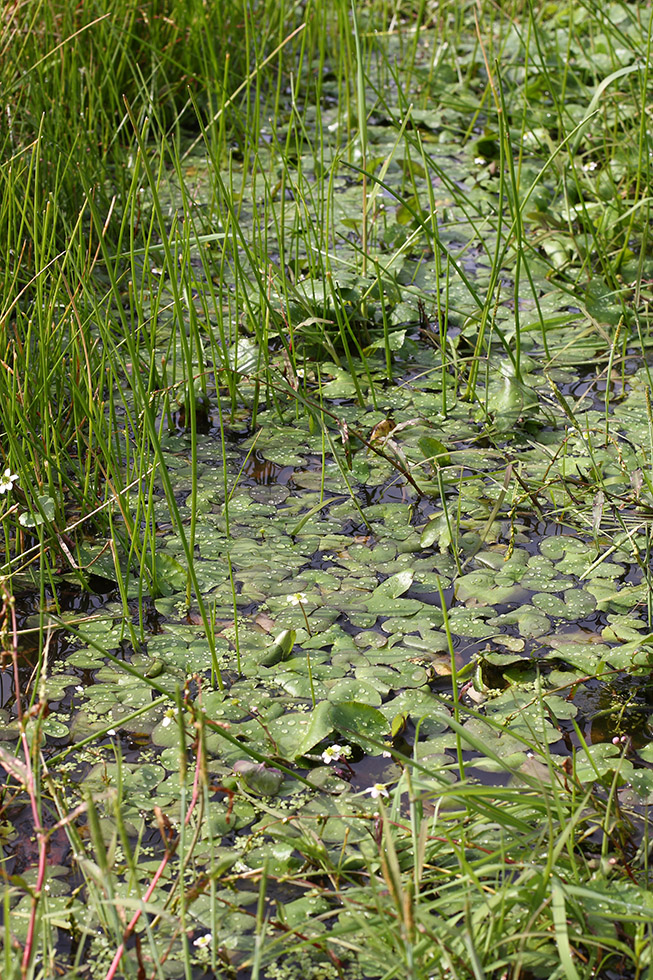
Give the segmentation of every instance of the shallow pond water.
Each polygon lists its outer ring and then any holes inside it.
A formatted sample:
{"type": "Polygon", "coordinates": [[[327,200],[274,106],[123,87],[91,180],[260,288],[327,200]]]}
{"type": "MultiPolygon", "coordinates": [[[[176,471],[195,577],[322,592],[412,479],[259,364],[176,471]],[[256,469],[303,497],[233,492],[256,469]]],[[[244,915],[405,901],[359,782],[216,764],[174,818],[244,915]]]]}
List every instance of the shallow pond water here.
{"type": "MultiPolygon", "coordinates": [[[[207,719],[227,724],[235,744],[208,734],[209,769],[216,785],[231,779],[251,748],[291,766],[335,797],[359,815],[367,788],[396,783],[407,755],[457,775],[456,739],[447,723],[453,710],[450,674],[452,659],[459,674],[461,725],[508,761],[503,771],[476,747],[463,751],[467,779],[482,786],[510,787],[533,751],[573,760],[581,779],[610,778],[627,768],[623,799],[636,821],[653,797],[650,714],[653,709],[645,569],[635,558],[647,549],[647,519],[627,476],[640,464],[630,436],[619,444],[618,422],[607,445],[600,435],[604,420],[595,408],[585,413],[587,428],[600,433],[589,457],[586,440],[550,418],[479,444],[478,427],[466,405],[443,416],[428,412],[409,359],[393,390],[385,389],[389,407],[365,412],[342,399],[335,410],[366,436],[389,414],[399,434],[388,433],[401,460],[410,460],[424,490],[420,497],[388,460],[359,447],[344,470],[292,409],[264,415],[253,453],[251,435],[228,440],[229,530],[226,534],[220,428],[215,423],[198,440],[196,574],[211,612],[224,692],[210,689],[211,656],[196,603],[186,604],[181,543],[161,506],[158,550],[163,597],[138,600],[139,581],[127,581],[127,601],[139,640],[135,646],[108,565],[91,595],[72,588],[58,591],[59,614],[75,621],[70,631],[55,630],[50,641],[45,762],[67,770],[69,805],[91,786],[99,801],[118,775],[113,759],[119,752],[128,838],[154,860],[162,851],[148,814],[151,806],[174,807],[178,796],[179,726],[164,702],[149,708],[161,691],[185,685],[186,697],[204,703],[207,719]],[[430,444],[423,439],[437,439],[449,458],[439,469],[423,461],[430,444]],[[595,500],[601,481],[615,496],[596,521],[595,500]],[[323,755],[333,744],[349,746],[350,758],[324,764],[323,755]],[[275,652],[275,636],[293,630],[293,642],[275,652]],[[120,663],[130,664],[143,680],[122,674],[120,663]],[[452,647],[444,630],[441,588],[452,647]]],[[[211,797],[213,839],[221,849],[250,854],[259,799],[284,814],[297,791],[287,780],[261,790],[246,782],[232,822],[223,793],[211,797]]],[[[192,476],[188,432],[171,430],[163,440],[181,513],[190,517],[192,476]]],[[[29,874],[37,855],[29,846],[29,818],[17,812],[4,850],[7,874],[29,874]]],[[[80,881],[65,834],[52,839],[50,856],[62,895],[71,895],[80,881]]],[[[305,888],[282,883],[282,867],[302,867],[289,848],[269,884],[266,909],[303,902],[305,888]]],[[[21,674],[27,683],[36,657],[29,633],[21,642],[21,674]]],[[[18,596],[21,624],[34,624],[39,596],[18,596]]],[[[599,389],[583,381],[568,384],[567,397],[584,399],[599,389]]],[[[14,686],[5,671],[2,709],[11,718],[14,686]]],[[[619,404],[636,414],[637,385],[619,404]]],[[[328,847],[345,845],[329,822],[328,847]]],[[[111,809],[100,802],[107,834],[112,824],[111,809]]],[[[266,833],[259,845],[274,851],[275,833],[266,833]]],[[[250,936],[254,925],[246,916],[237,929],[250,936]]],[[[241,885],[237,900],[246,910],[249,900],[241,885]]]]}
{"type": "MultiPolygon", "coordinates": [[[[388,753],[397,752],[440,753],[455,770],[455,739],[446,727],[452,709],[450,667],[453,656],[472,727],[485,715],[493,721],[482,737],[509,747],[512,769],[524,764],[528,750],[520,738],[562,757],[575,753],[579,767],[593,745],[615,749],[587,762],[608,776],[627,748],[629,766],[651,739],[645,570],[632,556],[647,549],[647,518],[637,516],[643,502],[627,480],[641,463],[633,446],[632,422],[642,410],[636,370],[618,407],[628,420],[627,438],[619,442],[619,416],[613,418],[610,441],[601,438],[600,385],[566,375],[565,397],[582,401],[587,436],[570,428],[553,402],[510,435],[481,436],[472,409],[457,401],[446,416],[426,408],[439,394],[419,387],[435,354],[414,343],[392,388],[384,387],[377,410],[362,410],[340,394],[332,409],[368,440],[374,427],[390,417],[382,458],[359,444],[344,469],[293,407],[261,413],[259,433],[229,438],[227,448],[230,534],[226,535],[221,433],[217,416],[211,414],[207,433],[197,436],[196,573],[215,622],[215,640],[225,691],[210,695],[210,717],[227,720],[246,757],[248,746],[299,764],[299,771],[355,793],[397,778],[400,770],[388,753]],[[355,706],[364,706],[372,743],[330,720],[313,725],[314,704],[355,706]],[[350,763],[320,770],[321,755],[333,741],[348,742],[355,753],[350,763]],[[419,496],[392,464],[392,454],[414,466],[423,493],[419,496]],[[294,630],[294,644],[266,662],[279,630],[294,630]],[[594,502],[600,486],[614,494],[597,521],[594,502]],[[436,441],[448,458],[436,469],[426,455],[436,441]],[[533,692],[550,689],[544,717],[533,692]],[[449,651],[439,588],[444,596],[452,645],[449,651]],[[228,555],[233,569],[233,593],[225,562],[228,555]],[[238,616],[238,649],[234,629],[234,607],[238,616]]],[[[72,793],[98,775],[98,761],[119,747],[124,767],[149,767],[147,781],[137,789],[131,823],[154,802],[172,800],[179,734],[162,703],[148,711],[158,692],[148,687],[148,672],[167,690],[186,683],[195,698],[212,662],[196,605],[185,606],[182,547],[161,503],[159,541],[161,597],[138,602],[139,582],[127,581],[139,645],[133,646],[108,564],[90,594],[71,588],[58,590],[59,613],[75,619],[74,635],[55,630],[50,641],[48,688],[51,714],[45,723],[44,759],[66,760],[72,793]],[[144,678],[125,685],[119,662],[130,663],[144,678]],[[95,734],[88,749],[74,749],[95,734]]],[[[189,434],[173,428],[163,441],[182,515],[190,515],[192,478],[189,434]]],[[[20,818],[5,853],[17,872],[30,865],[20,818]]],[[[240,753],[213,738],[210,751],[219,770],[227,774],[240,753]]],[[[481,752],[466,751],[471,777],[503,785],[511,777],[478,769],[481,752]]],[[[636,810],[653,798],[647,755],[642,756],[636,810]]],[[[39,596],[18,596],[21,622],[33,624],[39,596]]],[[[21,671],[28,680],[36,656],[28,634],[21,642],[21,671]]],[[[13,686],[6,672],[2,708],[11,716],[13,686]]],[[[255,806],[234,833],[248,841],[255,806]]],[[[346,385],[346,376],[323,363],[322,374],[346,385]]]]}

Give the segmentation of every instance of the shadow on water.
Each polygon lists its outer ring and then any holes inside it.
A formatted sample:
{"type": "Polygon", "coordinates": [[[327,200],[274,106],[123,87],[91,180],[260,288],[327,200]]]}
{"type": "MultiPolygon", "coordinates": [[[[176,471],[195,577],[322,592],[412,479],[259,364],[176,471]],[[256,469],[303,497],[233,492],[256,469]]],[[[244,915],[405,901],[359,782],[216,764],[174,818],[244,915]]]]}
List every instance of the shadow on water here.
{"type": "MultiPolygon", "coordinates": [[[[90,575],[89,580],[89,592],[63,582],[58,589],[56,599],[47,588],[43,597],[35,590],[20,592],[15,596],[15,603],[18,634],[18,654],[19,680],[24,693],[32,679],[44,646],[47,642],[49,667],[64,664],[68,653],[78,648],[78,642],[70,636],[66,629],[47,629],[47,613],[43,616],[44,622],[43,630],[39,628],[41,601],[44,608],[58,614],[75,614],[82,618],[101,611],[107,603],[119,599],[119,592],[115,582],[98,575],[90,575]]],[[[1,670],[0,675],[0,708],[13,708],[15,696],[13,670],[1,670]]],[[[87,682],[86,673],[66,664],[66,671],[79,677],[81,682],[87,682]]]]}

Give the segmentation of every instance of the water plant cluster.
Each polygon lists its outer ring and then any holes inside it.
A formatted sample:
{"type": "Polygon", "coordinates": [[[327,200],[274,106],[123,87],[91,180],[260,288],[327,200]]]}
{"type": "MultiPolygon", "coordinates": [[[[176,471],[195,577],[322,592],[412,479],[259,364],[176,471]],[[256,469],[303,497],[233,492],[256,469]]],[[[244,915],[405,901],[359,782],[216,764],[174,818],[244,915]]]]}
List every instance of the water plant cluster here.
{"type": "Polygon", "coordinates": [[[653,912],[649,875],[653,683],[651,315],[651,9],[640,3],[417,0],[224,0],[97,0],[85,4],[24,0],[5,5],[0,23],[0,239],[4,261],[0,268],[0,872],[3,900],[0,971],[6,980],[125,978],[365,980],[645,978],[653,976],[653,912]]]}

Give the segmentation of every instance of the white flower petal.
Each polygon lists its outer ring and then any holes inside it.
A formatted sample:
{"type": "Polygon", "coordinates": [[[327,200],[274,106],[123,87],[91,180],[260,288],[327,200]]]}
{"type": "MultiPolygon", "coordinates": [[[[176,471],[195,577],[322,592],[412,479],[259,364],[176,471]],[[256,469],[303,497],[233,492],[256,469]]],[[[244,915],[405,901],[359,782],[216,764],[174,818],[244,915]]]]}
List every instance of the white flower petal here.
{"type": "Polygon", "coordinates": [[[304,593],[298,592],[297,593],[291,594],[287,596],[287,603],[293,605],[298,605],[307,601],[307,597],[304,593]]]}
{"type": "Polygon", "coordinates": [[[365,793],[368,793],[372,799],[377,799],[380,797],[388,797],[389,795],[388,791],[384,784],[379,783],[375,783],[373,786],[369,787],[365,790],[365,793]]]}
{"type": "Polygon", "coordinates": [[[18,474],[12,472],[10,468],[6,468],[0,479],[0,493],[4,493],[9,491],[13,488],[13,484],[19,480],[18,474]]]}

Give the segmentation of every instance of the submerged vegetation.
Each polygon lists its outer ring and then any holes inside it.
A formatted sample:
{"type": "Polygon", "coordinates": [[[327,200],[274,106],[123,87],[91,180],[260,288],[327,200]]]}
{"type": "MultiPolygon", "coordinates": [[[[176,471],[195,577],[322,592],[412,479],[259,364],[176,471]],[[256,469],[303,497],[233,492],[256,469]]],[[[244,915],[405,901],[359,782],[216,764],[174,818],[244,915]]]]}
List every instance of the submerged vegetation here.
{"type": "Polygon", "coordinates": [[[3,884],[1,971],[4,980],[167,977],[335,980],[463,978],[641,978],[653,976],[653,911],[649,874],[653,682],[653,410],[651,406],[651,8],[639,3],[346,0],[215,2],[16,0],[4,6],[1,25],[0,517],[1,521],[0,873],[3,884]]]}

